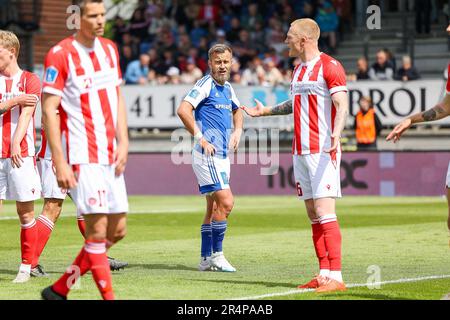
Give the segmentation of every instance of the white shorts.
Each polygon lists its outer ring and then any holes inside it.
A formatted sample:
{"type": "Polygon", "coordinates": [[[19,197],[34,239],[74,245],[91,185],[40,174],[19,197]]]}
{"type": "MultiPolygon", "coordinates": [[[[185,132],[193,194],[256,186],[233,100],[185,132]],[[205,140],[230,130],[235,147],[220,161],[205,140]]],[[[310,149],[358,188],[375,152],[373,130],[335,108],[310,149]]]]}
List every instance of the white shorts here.
{"type": "Polygon", "coordinates": [[[41,197],[41,185],[40,178],[34,157],[24,157],[23,162],[20,168],[13,168],[11,158],[4,158],[0,159],[0,199],[9,200],[14,200],[20,202],[25,202],[37,200],[41,197]]]}
{"type": "Polygon", "coordinates": [[[77,187],[70,190],[71,197],[76,205],[77,209],[80,214],[113,214],[126,213],[129,209],[125,182],[123,174],[117,177],[115,175],[115,165],[87,164],[81,164],[73,166],[78,182],[77,187]]]}
{"type": "Polygon", "coordinates": [[[65,200],[67,193],[67,189],[59,188],[57,181],[54,167],[51,159],[39,158],[41,169],[42,191],[43,199],[58,199],[65,200]]]}
{"type": "Polygon", "coordinates": [[[336,153],[334,160],[329,153],[321,152],[323,153],[319,153],[304,155],[293,155],[293,165],[298,197],[303,200],[325,198],[341,198],[340,169],[341,153],[336,153]]]}
{"type": "Polygon", "coordinates": [[[200,193],[205,194],[210,194],[216,191],[222,190],[230,188],[229,182],[230,178],[230,162],[229,158],[222,159],[217,157],[211,156],[208,157],[194,149],[192,152],[192,164],[193,170],[197,178],[200,193]]]}
{"type": "Polygon", "coordinates": [[[449,164],[447,172],[446,183],[446,187],[450,189],[450,161],[449,164]]]}

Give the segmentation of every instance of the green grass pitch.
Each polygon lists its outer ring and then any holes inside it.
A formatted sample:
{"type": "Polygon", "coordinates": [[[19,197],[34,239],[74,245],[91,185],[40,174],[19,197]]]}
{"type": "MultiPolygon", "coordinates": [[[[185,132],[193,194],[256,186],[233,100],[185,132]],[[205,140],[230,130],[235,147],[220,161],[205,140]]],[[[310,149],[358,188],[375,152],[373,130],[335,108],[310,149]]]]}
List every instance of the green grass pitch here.
{"type": "MultiPolygon", "coordinates": [[[[228,299],[252,297],[270,299],[438,299],[450,291],[450,254],[448,232],[446,225],[447,210],[445,198],[420,198],[346,197],[338,201],[337,210],[343,236],[343,272],[345,283],[357,285],[342,293],[318,295],[313,292],[292,292],[301,283],[308,281],[317,271],[317,264],[312,244],[310,227],[303,204],[293,196],[251,197],[237,196],[224,244],[224,250],[228,259],[239,271],[233,274],[197,271],[200,247],[200,228],[204,211],[204,199],[199,196],[132,196],[130,200],[127,237],[109,252],[112,257],[129,262],[130,266],[124,270],[113,273],[113,283],[117,299],[228,299]],[[383,284],[377,289],[370,289],[365,285],[371,275],[368,271],[369,265],[380,269],[379,279],[383,284]],[[434,276],[441,279],[427,279],[434,276]]],[[[58,278],[79,252],[83,242],[77,227],[73,203],[69,200],[64,204],[63,213],[43,254],[41,261],[50,278],[33,278],[26,284],[15,284],[11,282],[17,272],[20,260],[19,225],[15,215],[15,205],[9,202],[5,203],[0,218],[0,299],[39,299],[41,289],[49,285],[58,278]]],[[[71,292],[68,299],[100,299],[99,293],[88,273],[81,279],[80,288],[71,292]]],[[[36,213],[42,209],[42,202],[36,202],[36,213]]]]}

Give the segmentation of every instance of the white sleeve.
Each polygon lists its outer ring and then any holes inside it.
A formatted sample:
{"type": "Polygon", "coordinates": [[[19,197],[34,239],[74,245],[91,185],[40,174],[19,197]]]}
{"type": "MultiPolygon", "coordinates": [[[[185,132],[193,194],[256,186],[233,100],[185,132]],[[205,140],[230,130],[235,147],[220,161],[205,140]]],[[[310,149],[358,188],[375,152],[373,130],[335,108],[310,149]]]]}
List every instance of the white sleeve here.
{"type": "Polygon", "coordinates": [[[206,89],[211,87],[210,86],[209,84],[205,84],[202,86],[194,86],[185,97],[184,100],[185,101],[189,102],[194,108],[195,109],[200,103],[202,101],[209,95],[209,91],[206,89]]]}
{"type": "Polygon", "coordinates": [[[237,97],[234,90],[231,86],[230,84],[231,94],[232,106],[232,110],[235,110],[239,108],[240,106],[240,102],[237,97]]]}

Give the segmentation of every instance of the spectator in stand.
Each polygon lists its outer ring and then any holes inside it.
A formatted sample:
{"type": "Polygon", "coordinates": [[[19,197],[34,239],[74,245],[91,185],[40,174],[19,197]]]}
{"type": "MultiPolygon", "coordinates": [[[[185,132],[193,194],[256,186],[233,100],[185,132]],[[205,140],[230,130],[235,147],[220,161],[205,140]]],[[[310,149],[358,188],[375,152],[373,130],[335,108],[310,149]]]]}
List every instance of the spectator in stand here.
{"type": "Polygon", "coordinates": [[[231,19],[231,28],[227,33],[227,38],[232,44],[238,41],[239,39],[239,34],[242,29],[241,24],[239,18],[235,17],[231,19]]]}
{"type": "Polygon", "coordinates": [[[365,96],[361,98],[359,102],[360,110],[356,116],[353,127],[355,131],[356,138],[358,151],[365,150],[377,150],[377,138],[382,130],[382,126],[381,122],[376,114],[370,97],[365,96]]]}
{"type": "Polygon", "coordinates": [[[175,27],[175,22],[171,20],[164,15],[164,7],[161,5],[157,5],[159,6],[156,6],[148,28],[148,36],[149,34],[151,40],[153,40],[156,36],[157,35],[168,29],[170,30],[175,27]]]}
{"type": "Polygon", "coordinates": [[[203,73],[196,65],[194,59],[190,58],[188,60],[187,58],[186,70],[181,73],[180,79],[181,83],[186,84],[195,84],[196,82],[197,81],[203,77],[203,73]]]}
{"type": "Polygon", "coordinates": [[[307,18],[314,19],[316,16],[316,6],[310,1],[305,1],[303,7],[301,18],[307,18]]]}
{"type": "Polygon", "coordinates": [[[397,70],[396,59],[392,51],[387,48],[383,48],[382,50],[386,53],[387,60],[391,65],[395,74],[395,70],[397,70]]]}
{"type": "Polygon", "coordinates": [[[203,4],[200,8],[198,17],[196,18],[200,20],[200,21],[202,25],[207,25],[211,22],[212,22],[216,25],[218,25],[220,21],[220,14],[219,16],[220,8],[216,5],[214,4],[212,0],[203,0],[203,4]]]}
{"type": "Polygon", "coordinates": [[[377,52],[376,59],[377,61],[372,66],[369,71],[369,76],[371,80],[393,80],[394,74],[393,66],[391,64],[387,59],[387,56],[385,51],[381,50],[377,52]]]}
{"type": "Polygon", "coordinates": [[[247,68],[243,71],[241,79],[241,84],[249,86],[261,85],[264,78],[265,73],[264,68],[263,68],[261,59],[257,56],[255,56],[249,63],[247,68]]]}
{"type": "Polygon", "coordinates": [[[187,23],[188,29],[192,29],[194,26],[195,21],[199,21],[197,19],[200,13],[200,6],[197,2],[196,0],[188,0],[188,4],[184,6],[184,12],[187,18],[187,23]]]}
{"type": "Polygon", "coordinates": [[[242,29],[239,35],[239,41],[235,43],[233,49],[234,53],[238,58],[241,65],[246,65],[248,61],[249,61],[258,53],[258,49],[256,45],[253,43],[251,41],[249,33],[246,29],[242,29]]]}
{"type": "Polygon", "coordinates": [[[166,10],[165,16],[171,20],[176,22],[177,24],[182,25],[187,25],[188,23],[188,19],[185,13],[184,7],[180,2],[182,1],[176,0],[172,0],[166,10]]]}
{"type": "Polygon", "coordinates": [[[122,42],[123,36],[127,31],[128,33],[128,27],[125,22],[120,16],[116,16],[112,29],[114,35],[113,39],[119,46],[123,44],[122,42]]]}
{"type": "Polygon", "coordinates": [[[275,62],[270,58],[266,58],[264,61],[264,66],[263,64],[264,72],[264,79],[262,84],[263,86],[274,87],[285,82],[282,74],[276,66],[275,62]]]}
{"type": "Polygon", "coordinates": [[[339,18],[339,26],[338,28],[339,32],[338,34],[342,35],[346,31],[352,32],[353,28],[353,27],[352,4],[350,0],[332,0],[333,5],[339,18]]]}
{"type": "Polygon", "coordinates": [[[331,3],[327,0],[320,0],[317,13],[315,19],[320,28],[321,32],[322,45],[326,46],[327,51],[331,54],[335,54],[336,50],[337,42],[337,31],[339,23],[339,19],[331,3]]]}
{"type": "Polygon", "coordinates": [[[122,46],[128,46],[131,48],[132,54],[132,59],[134,60],[138,58],[140,53],[139,40],[140,39],[138,39],[127,32],[122,35],[122,46]]]}
{"type": "Polygon", "coordinates": [[[148,38],[148,29],[150,22],[150,21],[146,19],[145,11],[138,7],[134,12],[129,22],[129,32],[133,35],[138,38],[142,41],[146,41],[148,38]]]}
{"type": "Polygon", "coordinates": [[[202,38],[207,36],[207,31],[201,25],[199,20],[194,20],[193,25],[193,27],[190,32],[190,36],[192,44],[196,47],[198,47],[200,46],[200,42],[202,38]]]}
{"type": "Polygon", "coordinates": [[[265,40],[267,45],[276,49],[277,51],[278,52],[282,50],[287,46],[284,42],[286,38],[286,33],[283,29],[282,23],[276,18],[275,17],[271,17],[268,23],[268,27],[266,31],[266,38],[265,40]]]}
{"type": "Polygon", "coordinates": [[[125,80],[126,84],[147,84],[148,80],[150,57],[149,55],[144,53],[145,54],[141,54],[139,60],[135,60],[128,64],[125,75],[125,80]]]}
{"type": "Polygon", "coordinates": [[[403,56],[402,61],[402,67],[398,70],[395,78],[396,80],[407,81],[416,80],[420,78],[420,75],[418,71],[412,64],[411,58],[408,56],[403,56]]]}
{"type": "Polygon", "coordinates": [[[178,52],[180,55],[184,55],[187,56],[189,53],[190,48],[192,47],[192,43],[191,42],[188,34],[184,33],[185,34],[180,34],[178,38],[178,52]]]}
{"type": "Polygon", "coordinates": [[[245,29],[250,31],[255,29],[255,26],[257,22],[259,22],[263,23],[264,21],[262,16],[259,12],[258,7],[258,3],[254,2],[253,2],[248,5],[248,14],[244,15],[241,17],[242,25],[245,29]]]}
{"type": "Polygon", "coordinates": [[[241,78],[240,66],[241,68],[239,61],[234,57],[233,56],[232,62],[230,76],[230,82],[234,83],[235,84],[241,84],[241,78]]]}
{"type": "Polygon", "coordinates": [[[369,74],[368,62],[366,58],[364,57],[360,57],[357,61],[357,73],[348,75],[347,79],[350,81],[368,80],[370,79],[369,74]]]}
{"type": "Polygon", "coordinates": [[[196,66],[205,74],[208,69],[208,67],[207,60],[206,60],[199,56],[199,52],[197,48],[193,47],[189,49],[188,59],[193,59],[195,63],[196,66]]]}
{"type": "Polygon", "coordinates": [[[180,78],[180,72],[179,68],[175,67],[176,66],[171,66],[167,71],[166,76],[167,74],[167,84],[169,84],[176,85],[181,83],[180,78]]]}
{"type": "Polygon", "coordinates": [[[128,64],[136,58],[133,56],[132,50],[130,46],[123,46],[121,47],[120,48],[120,59],[119,57],[120,62],[120,66],[122,74],[125,74],[128,64]]]}
{"type": "Polygon", "coordinates": [[[224,30],[220,29],[219,28],[216,32],[216,39],[211,44],[211,46],[215,44],[224,44],[230,46],[230,44],[227,40],[226,38],[226,34],[224,30]]]}

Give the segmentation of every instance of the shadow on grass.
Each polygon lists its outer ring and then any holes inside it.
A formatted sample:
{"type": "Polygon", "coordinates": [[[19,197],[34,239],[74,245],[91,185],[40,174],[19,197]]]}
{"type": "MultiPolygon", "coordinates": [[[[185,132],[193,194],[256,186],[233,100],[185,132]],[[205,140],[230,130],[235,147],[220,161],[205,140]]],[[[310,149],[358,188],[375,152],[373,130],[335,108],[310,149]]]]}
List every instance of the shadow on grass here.
{"type": "Polygon", "coordinates": [[[18,272],[18,268],[17,270],[12,270],[0,269],[0,275],[12,275],[16,276],[18,272]]]}
{"type": "Polygon", "coordinates": [[[222,280],[218,279],[188,279],[186,280],[195,281],[205,282],[220,283],[233,284],[254,285],[259,285],[271,288],[274,287],[284,287],[289,288],[293,290],[297,289],[298,284],[288,283],[273,282],[257,281],[246,281],[238,280],[226,279],[222,280]]]}
{"type": "Polygon", "coordinates": [[[178,264],[131,264],[126,267],[126,269],[139,268],[141,268],[153,270],[174,270],[193,271],[197,271],[198,273],[198,269],[193,267],[189,267],[184,265],[178,264]]]}

